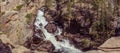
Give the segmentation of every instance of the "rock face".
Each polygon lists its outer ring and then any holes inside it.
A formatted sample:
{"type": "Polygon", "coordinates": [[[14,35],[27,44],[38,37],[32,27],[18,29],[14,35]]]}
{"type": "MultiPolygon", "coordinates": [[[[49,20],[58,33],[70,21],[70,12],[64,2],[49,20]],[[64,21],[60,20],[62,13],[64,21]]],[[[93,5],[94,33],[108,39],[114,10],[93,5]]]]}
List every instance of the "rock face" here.
{"type": "Polygon", "coordinates": [[[88,51],[85,53],[120,53],[120,47],[119,49],[120,45],[120,37],[113,37],[111,38],[106,41],[104,41],[106,42],[97,48],[100,50],[94,50],[88,51]]]}
{"type": "MultiPolygon", "coordinates": [[[[34,31],[32,30],[34,29],[33,24],[37,11],[37,10],[43,6],[45,1],[43,0],[17,0],[19,1],[15,0],[0,0],[0,38],[3,42],[3,44],[0,40],[0,53],[31,53],[30,49],[28,49],[25,47],[24,46],[25,43],[28,39],[29,38],[32,36],[34,31]],[[11,45],[9,46],[12,48],[8,48],[10,47],[5,44],[11,45]]],[[[46,53],[44,52],[38,51],[34,51],[34,53],[46,53]]]]}
{"type": "Polygon", "coordinates": [[[1,8],[1,12],[6,12],[1,16],[0,17],[0,22],[1,28],[0,26],[0,31],[2,31],[8,35],[9,35],[8,37],[10,40],[11,41],[16,44],[22,44],[27,40],[25,39],[29,36],[32,36],[33,32],[32,30],[33,28],[33,24],[35,16],[35,13],[36,15],[38,9],[43,5],[45,4],[41,4],[45,2],[43,0],[39,1],[37,0],[33,2],[30,0],[26,1],[20,0],[19,1],[13,0],[5,1],[7,0],[3,1],[5,2],[0,2],[1,6],[0,4],[1,8]],[[8,2],[8,4],[5,3],[8,2]]]}
{"type": "Polygon", "coordinates": [[[32,36],[30,40],[29,38],[25,45],[26,47],[31,49],[32,50],[42,51],[47,52],[53,52],[54,48],[54,47],[50,41],[47,41],[42,38],[40,38],[37,36],[33,36],[33,38],[32,36]]]}
{"type": "Polygon", "coordinates": [[[105,51],[119,51],[120,53],[120,47],[119,49],[120,45],[120,37],[113,37],[111,38],[104,42],[106,43],[103,44],[99,47],[97,48],[105,51]]]}
{"type": "Polygon", "coordinates": [[[63,37],[64,36],[58,35],[54,36],[56,37],[57,41],[62,41],[63,37]]]}

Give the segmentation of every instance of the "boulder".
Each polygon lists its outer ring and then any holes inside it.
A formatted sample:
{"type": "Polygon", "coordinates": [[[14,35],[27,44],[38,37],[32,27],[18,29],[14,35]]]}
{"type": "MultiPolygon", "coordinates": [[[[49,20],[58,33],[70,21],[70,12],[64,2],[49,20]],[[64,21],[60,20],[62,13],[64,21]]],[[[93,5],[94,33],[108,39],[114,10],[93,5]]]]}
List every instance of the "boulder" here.
{"type": "Polygon", "coordinates": [[[111,38],[106,41],[104,41],[106,42],[97,48],[105,51],[119,51],[120,53],[120,37],[113,37],[111,38]]]}
{"type": "Polygon", "coordinates": [[[56,25],[52,23],[48,23],[45,28],[46,28],[49,33],[54,33],[57,29],[56,25]]]}
{"type": "Polygon", "coordinates": [[[60,35],[56,35],[55,37],[57,41],[62,41],[63,37],[60,35]]]}
{"type": "Polygon", "coordinates": [[[53,51],[55,48],[51,42],[49,41],[44,41],[43,43],[39,45],[36,49],[39,51],[49,52],[53,52],[53,51]]]}

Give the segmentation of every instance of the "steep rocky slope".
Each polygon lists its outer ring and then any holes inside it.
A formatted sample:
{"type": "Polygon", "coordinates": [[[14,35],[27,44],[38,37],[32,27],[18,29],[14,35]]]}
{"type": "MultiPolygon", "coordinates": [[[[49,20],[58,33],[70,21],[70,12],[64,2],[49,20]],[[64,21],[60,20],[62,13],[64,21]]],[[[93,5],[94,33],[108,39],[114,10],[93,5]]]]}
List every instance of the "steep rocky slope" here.
{"type": "MultiPolygon", "coordinates": [[[[71,44],[75,45],[75,47],[81,50],[86,51],[88,52],[85,53],[116,53],[114,52],[119,53],[119,47],[120,41],[119,43],[120,28],[119,24],[120,20],[120,7],[119,0],[96,0],[54,0],[12,0],[0,0],[0,49],[1,47],[0,52],[11,53],[50,53],[54,53],[53,51],[55,48],[51,42],[49,41],[43,40],[43,38],[36,37],[35,34],[36,33],[40,33],[38,34],[44,36],[43,32],[40,30],[35,31],[35,27],[34,25],[35,19],[37,15],[37,11],[39,10],[43,10],[44,11],[44,15],[47,21],[49,22],[45,27],[49,33],[56,33],[54,32],[58,29],[56,28],[59,27],[63,29],[62,34],[59,36],[55,36],[58,41],[62,41],[62,39],[67,39],[69,40],[71,44]],[[111,41],[116,43],[115,44],[111,43],[111,41]],[[113,36],[118,36],[114,38],[113,36]],[[111,46],[115,46],[116,47],[111,47],[111,46]],[[87,51],[89,50],[93,50],[91,51],[87,51]]],[[[61,51],[59,51],[55,53],[61,53],[61,51]]]]}
{"type": "Polygon", "coordinates": [[[28,37],[31,37],[33,34],[33,24],[35,17],[36,14],[38,9],[42,6],[44,5],[44,0],[0,0],[0,34],[1,38],[3,41],[4,42],[7,44],[10,44],[11,47],[13,47],[13,53],[22,53],[26,50],[30,51],[28,50],[30,49],[25,48],[24,45],[24,44],[28,37]],[[6,35],[3,35],[4,34],[6,35]]]}

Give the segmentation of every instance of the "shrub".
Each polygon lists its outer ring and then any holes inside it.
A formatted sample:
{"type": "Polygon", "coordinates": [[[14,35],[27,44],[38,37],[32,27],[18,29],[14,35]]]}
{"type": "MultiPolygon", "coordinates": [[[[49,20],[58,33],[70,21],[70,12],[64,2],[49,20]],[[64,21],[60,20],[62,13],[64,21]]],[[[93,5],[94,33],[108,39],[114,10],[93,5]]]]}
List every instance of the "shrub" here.
{"type": "Polygon", "coordinates": [[[114,30],[116,29],[113,29],[112,25],[111,27],[111,22],[113,18],[114,14],[113,15],[112,7],[108,4],[105,3],[108,1],[102,0],[94,0],[94,7],[96,7],[97,16],[96,14],[97,18],[99,18],[99,19],[93,22],[92,26],[90,27],[93,29],[89,31],[91,32],[92,31],[93,35],[95,35],[95,37],[99,38],[97,37],[102,37],[99,35],[103,35],[103,36],[108,38],[112,35],[110,34],[114,34],[114,30]],[[100,9],[102,10],[99,10],[100,9]]]}
{"type": "Polygon", "coordinates": [[[25,16],[25,17],[29,19],[31,19],[33,15],[34,14],[30,13],[25,16]]]}
{"type": "Polygon", "coordinates": [[[29,24],[32,19],[33,15],[32,13],[28,13],[25,17],[27,18],[27,23],[29,24]]]}

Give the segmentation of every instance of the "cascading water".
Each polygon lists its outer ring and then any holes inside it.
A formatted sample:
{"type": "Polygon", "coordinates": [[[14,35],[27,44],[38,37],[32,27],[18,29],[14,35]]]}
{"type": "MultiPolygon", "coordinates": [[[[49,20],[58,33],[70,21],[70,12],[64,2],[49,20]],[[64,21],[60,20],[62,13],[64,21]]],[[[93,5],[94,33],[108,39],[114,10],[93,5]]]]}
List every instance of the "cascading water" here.
{"type": "MultiPolygon", "coordinates": [[[[44,40],[48,40],[54,45],[55,49],[55,51],[59,51],[58,50],[62,51],[62,53],[82,53],[80,50],[76,49],[73,45],[69,44],[69,41],[64,39],[63,40],[62,42],[56,40],[55,35],[59,35],[63,32],[62,31],[58,26],[56,31],[57,32],[53,34],[53,33],[46,32],[48,31],[45,29],[45,27],[48,23],[45,18],[44,16],[44,12],[40,10],[38,10],[38,12],[34,25],[35,23],[35,30],[40,29],[43,33],[45,35],[44,40]]],[[[40,36],[36,33],[35,35],[39,37],[40,36]]]]}

